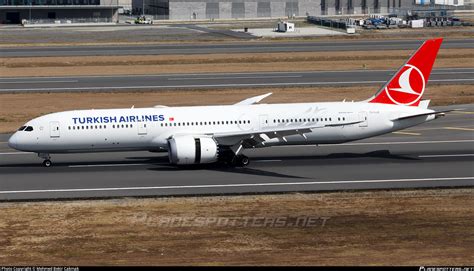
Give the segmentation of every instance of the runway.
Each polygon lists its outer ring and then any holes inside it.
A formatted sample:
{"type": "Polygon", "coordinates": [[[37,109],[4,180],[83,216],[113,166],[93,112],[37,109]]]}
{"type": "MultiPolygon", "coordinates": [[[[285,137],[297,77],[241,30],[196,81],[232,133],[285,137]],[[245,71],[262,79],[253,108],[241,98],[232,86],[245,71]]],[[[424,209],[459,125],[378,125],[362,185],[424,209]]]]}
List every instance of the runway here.
{"type": "MultiPolygon", "coordinates": [[[[332,86],[382,84],[393,76],[394,70],[347,70],[345,71],[316,71],[294,72],[263,72],[241,73],[210,73],[155,75],[133,75],[99,76],[51,77],[30,77],[0,78],[0,92],[25,92],[102,91],[161,89],[184,89],[258,87],[307,86],[332,86]]],[[[466,83],[470,84],[474,82],[474,68],[447,68],[443,69],[435,69],[432,73],[429,82],[437,84],[461,84],[466,83]]]]}
{"type": "MultiPolygon", "coordinates": [[[[166,155],[146,152],[52,155],[54,165],[50,168],[41,167],[41,159],[30,153],[20,153],[10,149],[5,145],[9,135],[0,135],[0,200],[114,197],[133,196],[196,195],[218,195],[227,194],[339,190],[362,189],[377,189],[430,187],[474,186],[474,104],[470,105],[455,106],[460,111],[449,113],[443,118],[406,130],[366,140],[337,145],[277,147],[262,149],[248,150],[244,153],[252,158],[250,166],[245,168],[231,168],[219,166],[207,166],[184,170],[168,165],[166,155]]],[[[448,107],[437,107],[441,110],[448,107]]]]}
{"type": "MultiPolygon", "coordinates": [[[[93,46],[77,46],[13,47],[0,47],[0,53],[1,57],[35,57],[58,56],[101,56],[124,55],[167,55],[176,54],[180,55],[187,54],[209,54],[222,53],[226,54],[237,53],[264,53],[289,52],[354,51],[387,50],[413,50],[417,48],[422,44],[423,40],[334,40],[330,41],[285,42],[244,42],[222,43],[183,43],[167,44],[145,45],[115,45],[93,46]]],[[[474,48],[474,39],[445,39],[441,47],[447,49],[474,48]]]]}

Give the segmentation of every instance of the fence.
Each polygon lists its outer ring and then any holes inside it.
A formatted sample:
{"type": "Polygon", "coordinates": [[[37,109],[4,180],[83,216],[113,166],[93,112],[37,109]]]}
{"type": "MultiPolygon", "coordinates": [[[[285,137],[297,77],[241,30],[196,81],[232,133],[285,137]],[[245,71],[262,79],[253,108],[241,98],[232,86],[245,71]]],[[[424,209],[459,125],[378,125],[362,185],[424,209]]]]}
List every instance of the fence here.
{"type": "Polygon", "coordinates": [[[348,24],[346,20],[338,19],[334,19],[324,18],[312,16],[308,16],[307,19],[308,22],[313,24],[327,27],[343,29],[347,29],[348,24]]]}
{"type": "Polygon", "coordinates": [[[25,20],[21,23],[23,24],[31,25],[38,24],[67,24],[88,23],[110,23],[115,22],[111,19],[113,18],[101,17],[95,17],[91,18],[72,18],[50,19],[39,19],[25,20]]]}

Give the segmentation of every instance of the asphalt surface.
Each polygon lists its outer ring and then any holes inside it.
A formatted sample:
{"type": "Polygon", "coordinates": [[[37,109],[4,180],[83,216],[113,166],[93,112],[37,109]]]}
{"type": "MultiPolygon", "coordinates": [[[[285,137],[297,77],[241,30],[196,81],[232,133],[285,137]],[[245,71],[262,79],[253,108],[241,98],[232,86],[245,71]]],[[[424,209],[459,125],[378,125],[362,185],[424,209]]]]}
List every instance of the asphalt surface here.
{"type": "MultiPolygon", "coordinates": [[[[183,43],[148,45],[116,45],[94,46],[66,46],[60,47],[56,46],[38,47],[0,47],[0,57],[31,57],[62,56],[99,56],[122,55],[150,55],[189,54],[206,54],[223,53],[227,54],[236,53],[253,53],[292,52],[310,52],[333,51],[359,51],[382,50],[413,50],[417,48],[422,44],[423,40],[343,40],[336,41],[331,41],[286,42],[244,42],[222,43],[183,43]]],[[[446,39],[443,43],[441,47],[447,49],[474,48],[474,39],[446,39]]]]}
{"type": "Polygon", "coordinates": [[[474,104],[455,107],[461,111],[449,113],[443,118],[400,132],[356,142],[338,145],[277,147],[244,151],[252,160],[250,166],[245,168],[233,168],[214,166],[207,166],[190,169],[179,169],[168,164],[166,154],[144,152],[53,155],[52,160],[54,164],[51,168],[41,167],[41,159],[30,153],[20,153],[10,149],[5,145],[9,135],[0,135],[0,200],[14,200],[135,196],[224,194],[336,190],[357,189],[375,189],[464,186],[474,186],[474,104]]]}
{"type": "MultiPolygon", "coordinates": [[[[268,87],[277,86],[313,86],[382,84],[392,77],[394,70],[350,70],[348,71],[319,71],[297,72],[270,72],[236,73],[211,73],[156,75],[133,75],[99,76],[51,77],[30,77],[0,78],[0,92],[21,92],[82,91],[91,91],[151,89],[178,89],[189,88],[193,89],[208,88],[268,87]]],[[[452,68],[448,69],[435,69],[432,73],[429,82],[439,84],[460,84],[465,83],[472,84],[474,80],[474,68],[452,68]]]]}

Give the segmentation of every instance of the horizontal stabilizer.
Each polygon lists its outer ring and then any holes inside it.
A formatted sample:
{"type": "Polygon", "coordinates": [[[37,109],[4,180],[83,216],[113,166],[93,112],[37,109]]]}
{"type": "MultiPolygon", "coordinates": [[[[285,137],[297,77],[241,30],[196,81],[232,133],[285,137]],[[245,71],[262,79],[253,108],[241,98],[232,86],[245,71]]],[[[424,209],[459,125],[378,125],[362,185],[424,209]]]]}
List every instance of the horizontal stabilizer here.
{"type": "Polygon", "coordinates": [[[449,112],[456,111],[458,110],[444,110],[442,111],[435,111],[426,113],[411,115],[401,117],[391,120],[394,121],[403,120],[413,118],[425,116],[434,115],[438,117],[444,116],[444,113],[449,112]]]}

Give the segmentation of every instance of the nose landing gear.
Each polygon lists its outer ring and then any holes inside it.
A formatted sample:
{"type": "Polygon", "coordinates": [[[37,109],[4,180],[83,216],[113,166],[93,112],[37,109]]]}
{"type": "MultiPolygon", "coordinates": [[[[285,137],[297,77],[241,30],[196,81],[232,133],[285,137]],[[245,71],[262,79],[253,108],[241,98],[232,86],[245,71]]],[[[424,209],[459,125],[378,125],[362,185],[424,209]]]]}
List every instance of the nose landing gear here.
{"type": "Polygon", "coordinates": [[[44,167],[50,167],[52,164],[51,160],[47,159],[45,160],[44,160],[42,164],[43,164],[44,167]]]}
{"type": "Polygon", "coordinates": [[[38,157],[39,157],[45,160],[43,161],[42,165],[45,167],[49,167],[53,164],[52,163],[50,159],[51,158],[49,154],[45,153],[38,153],[38,157]]]}

